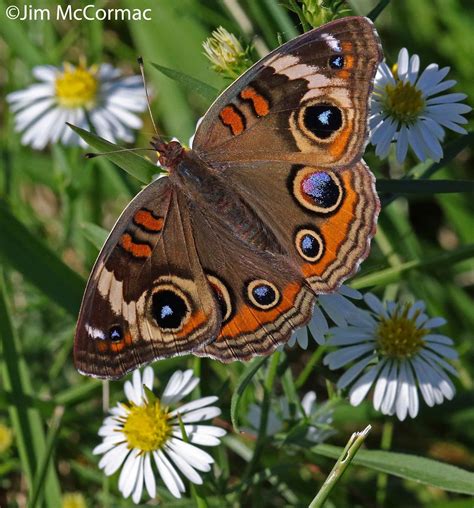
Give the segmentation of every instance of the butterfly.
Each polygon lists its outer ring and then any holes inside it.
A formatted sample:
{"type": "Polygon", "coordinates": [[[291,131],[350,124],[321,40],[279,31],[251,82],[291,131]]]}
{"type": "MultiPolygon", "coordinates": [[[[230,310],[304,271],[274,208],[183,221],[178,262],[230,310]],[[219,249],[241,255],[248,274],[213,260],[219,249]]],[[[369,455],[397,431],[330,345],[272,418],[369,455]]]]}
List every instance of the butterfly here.
{"type": "Polygon", "coordinates": [[[351,274],[368,254],[380,207],[373,176],[361,157],[368,139],[368,107],[375,73],[382,56],[378,35],[371,21],[363,17],[346,17],[305,33],[269,53],[234,82],[213,103],[198,126],[191,150],[174,141],[167,143],[156,137],[151,142],[168,174],[152,182],[135,197],[120,216],[99,255],[86,288],[77,325],[74,349],[75,365],[81,373],[101,378],[115,379],[152,360],[191,353],[228,362],[268,354],[288,340],[293,330],[309,321],[318,294],[332,292],[351,274]]]}

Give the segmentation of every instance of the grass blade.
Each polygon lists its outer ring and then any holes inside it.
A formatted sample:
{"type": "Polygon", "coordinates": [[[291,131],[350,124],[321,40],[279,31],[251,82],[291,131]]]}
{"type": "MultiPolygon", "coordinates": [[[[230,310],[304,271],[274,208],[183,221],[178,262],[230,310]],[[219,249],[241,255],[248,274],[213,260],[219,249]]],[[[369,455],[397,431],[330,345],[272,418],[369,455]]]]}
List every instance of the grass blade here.
{"type": "Polygon", "coordinates": [[[420,179],[414,180],[398,179],[394,180],[384,179],[377,179],[377,191],[381,193],[395,193],[399,195],[408,194],[417,194],[422,195],[440,193],[451,193],[474,192],[474,181],[464,180],[438,180],[420,179]]]}
{"type": "Polygon", "coordinates": [[[152,175],[161,172],[158,167],[143,157],[132,151],[128,151],[116,153],[107,153],[119,150],[123,150],[123,147],[109,142],[97,135],[76,126],[68,124],[70,128],[74,130],[77,134],[93,148],[104,155],[108,159],[133,176],[143,183],[147,184],[152,180],[152,175]]]}
{"type": "MultiPolygon", "coordinates": [[[[18,340],[13,329],[9,307],[6,296],[3,276],[0,272],[0,342],[3,350],[4,366],[2,374],[4,388],[12,393],[9,406],[10,417],[15,433],[20,459],[27,482],[31,490],[34,482],[33,476],[40,458],[45,454],[46,448],[43,424],[38,410],[30,406],[29,402],[33,394],[32,385],[30,380],[26,363],[19,346],[18,340]]],[[[45,471],[44,485],[45,501],[48,508],[56,508],[61,495],[58,479],[51,464],[45,471]]]]}
{"type": "Polygon", "coordinates": [[[0,229],[2,233],[0,237],[0,255],[8,264],[21,273],[33,284],[56,303],[73,315],[78,312],[85,284],[84,280],[68,266],[48,247],[37,237],[26,228],[8,209],[4,204],[0,202],[0,229]]]}
{"type": "Polygon", "coordinates": [[[150,64],[163,74],[182,85],[186,89],[197,93],[210,102],[214,100],[219,93],[219,90],[197,79],[182,72],[165,67],[155,63],[150,64]]]}

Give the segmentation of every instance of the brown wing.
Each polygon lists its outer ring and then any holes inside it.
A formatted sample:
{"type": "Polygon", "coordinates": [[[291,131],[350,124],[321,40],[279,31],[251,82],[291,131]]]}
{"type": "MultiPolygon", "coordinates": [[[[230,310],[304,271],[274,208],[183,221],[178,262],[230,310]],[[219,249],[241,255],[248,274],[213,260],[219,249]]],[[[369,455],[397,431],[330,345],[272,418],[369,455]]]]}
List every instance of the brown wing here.
{"type": "Polygon", "coordinates": [[[76,330],[74,351],[75,365],[81,373],[101,378],[118,378],[141,365],[155,359],[184,354],[213,339],[220,325],[220,318],[213,295],[198,260],[192,236],[190,218],[187,208],[180,205],[181,195],[172,186],[167,178],[161,178],[148,186],[134,199],[120,217],[100,254],[89,279],[83,300],[76,330]]]}
{"type": "Polygon", "coordinates": [[[280,161],[313,165],[348,165],[361,158],[367,139],[368,102],[376,69],[382,57],[378,36],[371,21],[362,17],[348,17],[327,24],[296,38],[280,47],[261,60],[227,89],[210,108],[197,130],[193,143],[193,149],[212,165],[226,167],[229,162],[280,161]]]}

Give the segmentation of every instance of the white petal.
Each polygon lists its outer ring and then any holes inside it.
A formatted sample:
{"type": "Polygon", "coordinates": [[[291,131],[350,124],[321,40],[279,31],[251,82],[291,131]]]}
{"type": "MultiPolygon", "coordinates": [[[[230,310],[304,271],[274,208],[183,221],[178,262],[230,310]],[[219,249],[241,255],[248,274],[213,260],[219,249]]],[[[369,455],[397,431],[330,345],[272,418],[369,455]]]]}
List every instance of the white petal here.
{"type": "Polygon", "coordinates": [[[302,407],[306,416],[310,416],[312,412],[313,406],[315,404],[316,400],[316,393],[313,391],[308,391],[304,396],[301,402],[302,407]]]}
{"type": "Polygon", "coordinates": [[[407,129],[405,125],[402,125],[398,134],[396,146],[396,156],[397,160],[401,165],[405,159],[407,154],[408,146],[408,133],[407,129]]]}
{"type": "Polygon", "coordinates": [[[401,362],[400,367],[398,389],[395,402],[396,412],[398,419],[401,421],[405,420],[408,413],[409,405],[410,401],[409,396],[409,384],[408,379],[407,366],[406,362],[401,362]]]}
{"type": "Polygon", "coordinates": [[[167,444],[167,448],[168,448],[174,451],[187,461],[191,466],[200,471],[206,472],[210,470],[210,465],[215,461],[210,454],[190,444],[175,438],[171,438],[167,444]]]}
{"type": "Polygon", "coordinates": [[[413,125],[413,129],[417,130],[418,134],[423,140],[426,151],[430,158],[435,161],[439,161],[443,154],[443,150],[438,140],[426,127],[425,122],[418,122],[413,125]]]}
{"type": "Polygon", "coordinates": [[[426,103],[428,105],[440,104],[453,103],[461,101],[467,98],[467,95],[463,93],[448,93],[450,94],[440,95],[442,96],[433,97],[427,100],[426,103]]]}
{"type": "Polygon", "coordinates": [[[15,119],[15,130],[20,131],[24,130],[27,126],[38,121],[46,112],[52,108],[55,104],[54,100],[49,98],[45,98],[29,106],[25,109],[16,114],[15,119]]]}
{"type": "Polygon", "coordinates": [[[348,298],[359,300],[362,299],[363,296],[361,292],[345,284],[343,284],[338,290],[339,293],[344,296],[348,298]]]}
{"type": "Polygon", "coordinates": [[[202,421],[209,420],[218,416],[221,414],[221,410],[215,406],[206,407],[194,410],[187,413],[181,416],[182,423],[190,423],[202,421]]]}
{"type": "Polygon", "coordinates": [[[423,336],[423,340],[429,342],[433,342],[448,345],[453,345],[454,343],[452,339],[446,336],[438,334],[429,334],[424,337],[423,336]]]}
{"type": "Polygon", "coordinates": [[[415,357],[412,361],[412,365],[414,368],[416,376],[418,380],[418,384],[426,404],[431,407],[433,406],[435,402],[433,388],[431,384],[427,375],[425,364],[420,359],[415,357]]]}
{"type": "Polygon", "coordinates": [[[296,336],[299,347],[303,349],[304,350],[306,350],[308,346],[308,330],[306,326],[301,328],[297,331],[297,332],[296,336]]]}
{"type": "Polygon", "coordinates": [[[184,476],[190,481],[194,483],[199,485],[203,483],[201,476],[197,472],[197,471],[190,466],[186,461],[186,460],[172,450],[168,448],[167,453],[171,461],[175,463],[177,467],[184,476]]]}
{"type": "Polygon", "coordinates": [[[377,357],[374,355],[364,358],[356,363],[345,372],[337,382],[337,387],[340,389],[347,387],[354,379],[360,375],[360,374],[370,362],[374,360],[377,357]]]}
{"type": "Polygon", "coordinates": [[[442,81],[449,71],[449,67],[446,67],[440,70],[437,64],[429,64],[426,68],[421,75],[416,84],[416,87],[422,91],[426,97],[426,91],[435,86],[442,81]]]}
{"type": "Polygon", "coordinates": [[[308,326],[311,333],[316,342],[321,345],[325,343],[325,335],[328,330],[328,324],[326,319],[324,315],[317,304],[313,309],[313,316],[308,326]]]}
{"type": "Polygon", "coordinates": [[[407,367],[407,378],[409,389],[409,406],[408,411],[411,418],[415,418],[417,416],[419,408],[419,401],[417,388],[417,384],[415,378],[413,374],[412,367],[411,363],[407,367]]]}
{"type": "MultiPolygon", "coordinates": [[[[220,444],[220,440],[213,436],[202,433],[193,433],[188,435],[187,433],[188,441],[193,444],[205,446],[217,446],[220,444]]],[[[182,439],[182,434],[181,429],[175,429],[172,433],[173,436],[177,438],[182,439]]]]}
{"type": "Polygon", "coordinates": [[[374,391],[373,398],[373,406],[376,411],[379,411],[383,400],[388,382],[389,375],[389,371],[391,370],[392,365],[392,361],[386,361],[384,366],[377,380],[374,391]]]}
{"type": "Polygon", "coordinates": [[[387,385],[383,399],[380,409],[383,414],[388,414],[394,405],[395,399],[397,393],[398,385],[398,366],[395,360],[392,364],[391,369],[388,375],[387,381],[387,385]]]}
{"type": "Polygon", "coordinates": [[[425,149],[425,144],[417,130],[415,130],[413,125],[408,128],[408,136],[409,142],[419,160],[422,161],[426,160],[427,156],[425,149]]]}
{"type": "Polygon", "coordinates": [[[200,398],[182,405],[177,409],[170,413],[170,416],[173,417],[179,414],[183,415],[186,413],[194,410],[200,408],[210,405],[218,400],[218,396],[209,396],[207,397],[200,398]]]}
{"type": "Polygon", "coordinates": [[[156,494],[156,482],[154,474],[152,469],[151,462],[151,453],[146,453],[144,457],[144,469],[143,474],[146,488],[151,499],[155,498],[156,494]]]}
{"type": "Polygon", "coordinates": [[[154,374],[152,367],[148,366],[144,368],[143,375],[142,383],[150,390],[152,390],[153,386],[154,374]]]}
{"type": "Polygon", "coordinates": [[[9,94],[5,97],[7,102],[10,104],[10,109],[15,112],[29,106],[33,103],[46,98],[53,100],[54,94],[54,89],[49,84],[34,84],[25,89],[16,91],[9,94]]]}
{"type": "Polygon", "coordinates": [[[119,477],[118,488],[122,493],[125,498],[129,497],[133,490],[137,482],[138,474],[140,467],[140,463],[142,459],[139,449],[133,449],[125,462],[119,477]]]}
{"type": "Polygon", "coordinates": [[[349,393],[349,397],[351,405],[356,406],[360,404],[367,394],[370,389],[380,370],[382,364],[378,364],[369,370],[354,384],[349,393]]]}
{"type": "Polygon", "coordinates": [[[181,492],[185,491],[184,485],[178,474],[174,468],[164,454],[160,451],[155,451],[157,452],[153,452],[153,456],[158,469],[158,471],[163,481],[171,494],[177,498],[181,498],[181,492]]]}
{"type": "Polygon", "coordinates": [[[397,70],[398,76],[401,81],[405,81],[406,75],[407,77],[409,62],[409,56],[408,52],[406,48],[402,48],[399,52],[397,64],[397,70]]]}
{"type": "Polygon", "coordinates": [[[138,129],[142,127],[143,123],[139,117],[132,113],[124,109],[119,107],[114,104],[109,103],[106,107],[108,111],[114,115],[121,123],[132,129],[138,129]]]}
{"type": "Polygon", "coordinates": [[[374,345],[370,344],[366,345],[360,345],[344,347],[339,350],[332,352],[325,356],[323,363],[329,366],[330,369],[333,370],[337,369],[355,360],[361,356],[365,354],[374,350],[374,345]]]}
{"type": "Polygon", "coordinates": [[[447,322],[445,318],[439,317],[429,319],[424,325],[424,328],[434,328],[442,326],[446,324],[447,322]]]}
{"type": "Polygon", "coordinates": [[[129,453],[127,442],[116,446],[115,448],[104,454],[99,463],[99,468],[104,470],[104,474],[110,476],[118,470],[129,453]]]}
{"type": "Polygon", "coordinates": [[[407,81],[411,83],[413,85],[417,79],[420,65],[420,60],[419,56],[415,54],[410,59],[408,72],[407,77],[407,81]]]}
{"type": "Polygon", "coordinates": [[[365,327],[365,328],[352,326],[348,327],[344,327],[336,328],[331,329],[332,337],[328,340],[327,344],[333,346],[350,345],[352,344],[372,342],[374,341],[373,334],[373,330],[365,327]]]}
{"type": "Polygon", "coordinates": [[[343,326],[347,325],[346,319],[344,317],[344,303],[341,304],[341,300],[345,300],[341,295],[335,294],[320,295],[319,300],[320,305],[328,315],[333,322],[339,326],[343,326]]]}
{"type": "Polygon", "coordinates": [[[364,300],[365,302],[375,314],[382,316],[387,319],[389,317],[384,306],[380,300],[373,294],[372,293],[368,293],[364,295],[364,300]]]}
{"type": "Polygon", "coordinates": [[[144,456],[141,456],[139,462],[139,466],[136,478],[136,483],[133,490],[132,496],[132,500],[135,504],[139,503],[142,496],[144,480],[144,475],[143,471],[144,467],[144,456]]]}
{"type": "Polygon", "coordinates": [[[446,80],[434,86],[428,88],[423,91],[426,98],[427,97],[437,94],[446,90],[454,86],[457,82],[454,80],[446,80]]]}
{"type": "Polygon", "coordinates": [[[51,65],[40,65],[42,66],[37,66],[32,69],[32,73],[35,78],[41,81],[50,82],[54,81],[60,72],[60,69],[51,65]]]}
{"type": "Polygon", "coordinates": [[[454,376],[459,377],[458,371],[450,364],[438,355],[428,349],[424,349],[418,354],[422,357],[428,361],[432,361],[439,365],[442,368],[454,376]]]}

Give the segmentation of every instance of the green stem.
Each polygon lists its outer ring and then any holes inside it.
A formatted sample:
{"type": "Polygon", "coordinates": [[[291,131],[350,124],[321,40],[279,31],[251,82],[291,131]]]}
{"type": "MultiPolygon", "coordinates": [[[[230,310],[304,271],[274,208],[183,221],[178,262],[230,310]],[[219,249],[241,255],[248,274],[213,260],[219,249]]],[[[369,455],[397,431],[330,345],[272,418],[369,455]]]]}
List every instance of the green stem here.
{"type": "Polygon", "coordinates": [[[361,432],[353,433],[348,442],[341,455],[334,466],[323,485],[310,504],[308,508],[321,508],[328,498],[331,492],[346,470],[367,436],[371,428],[370,424],[361,432]]]}
{"type": "Polygon", "coordinates": [[[317,350],[313,353],[310,359],[306,364],[304,368],[297,378],[295,382],[296,388],[299,389],[304,385],[310,375],[313,371],[313,369],[320,359],[326,350],[325,346],[319,346],[317,350]]]}
{"type": "Polygon", "coordinates": [[[252,457],[243,475],[241,484],[245,485],[251,477],[258,462],[266,441],[266,432],[268,420],[268,415],[270,408],[270,404],[271,396],[281,354],[278,350],[271,356],[271,360],[267,370],[266,378],[264,382],[264,397],[262,402],[260,424],[257,439],[252,457]]]}
{"type": "MultiPolygon", "coordinates": [[[[385,473],[380,473],[377,475],[376,498],[376,502],[378,507],[382,508],[385,504],[387,491],[388,475],[385,473]]],[[[381,450],[387,451],[390,450],[392,444],[393,438],[394,425],[392,420],[387,419],[384,424],[383,427],[381,439],[381,450]]]]}

